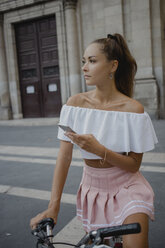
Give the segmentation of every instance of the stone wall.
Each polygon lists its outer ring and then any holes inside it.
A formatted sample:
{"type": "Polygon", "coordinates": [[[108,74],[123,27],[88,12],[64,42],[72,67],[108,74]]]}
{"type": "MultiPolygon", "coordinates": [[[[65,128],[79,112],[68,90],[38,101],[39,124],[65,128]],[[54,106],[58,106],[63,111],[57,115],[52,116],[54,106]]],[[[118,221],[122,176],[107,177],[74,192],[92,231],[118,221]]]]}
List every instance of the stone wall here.
{"type": "MultiPolygon", "coordinates": [[[[118,33],[123,34],[131,51],[137,62],[138,68],[135,80],[135,85],[134,96],[145,106],[145,110],[151,114],[152,116],[157,118],[160,114],[159,105],[159,86],[157,80],[157,76],[160,85],[163,81],[162,72],[162,67],[156,68],[158,64],[156,60],[160,54],[161,50],[161,45],[158,49],[157,42],[158,38],[161,43],[161,38],[158,34],[157,27],[152,25],[153,22],[160,21],[160,15],[156,13],[159,7],[158,1],[152,3],[148,0],[115,0],[107,1],[91,0],[90,2],[86,0],[80,0],[80,9],[81,17],[81,22],[80,22],[82,33],[81,35],[82,51],[80,51],[81,57],[86,46],[94,39],[104,37],[109,33],[118,33]],[[152,14],[150,9],[154,9],[155,12],[152,14]],[[159,19],[157,21],[153,18],[159,19]]],[[[165,98],[163,94],[162,101],[165,98]]],[[[159,33],[160,31],[160,24],[159,26],[159,33]]],[[[163,65],[159,60],[161,66],[163,65]]],[[[88,91],[91,87],[87,88],[88,91]]],[[[164,107],[162,107],[163,112],[164,107]]]]}
{"type": "Polygon", "coordinates": [[[89,0],[29,0],[25,1],[21,0],[10,1],[0,0],[0,7],[1,18],[0,25],[0,119],[18,118],[22,118],[21,102],[20,95],[17,60],[15,42],[14,23],[19,22],[52,14],[56,15],[57,27],[57,32],[59,55],[61,91],[62,103],[64,104],[69,96],[82,91],[90,90],[86,85],[81,70],[81,59],[86,46],[92,41],[97,38],[106,37],[108,33],[118,33],[123,34],[133,55],[137,61],[138,67],[135,82],[135,98],[144,104],[145,109],[153,117],[165,117],[165,87],[164,83],[165,51],[164,26],[165,20],[165,2],[161,0],[89,0]]]}

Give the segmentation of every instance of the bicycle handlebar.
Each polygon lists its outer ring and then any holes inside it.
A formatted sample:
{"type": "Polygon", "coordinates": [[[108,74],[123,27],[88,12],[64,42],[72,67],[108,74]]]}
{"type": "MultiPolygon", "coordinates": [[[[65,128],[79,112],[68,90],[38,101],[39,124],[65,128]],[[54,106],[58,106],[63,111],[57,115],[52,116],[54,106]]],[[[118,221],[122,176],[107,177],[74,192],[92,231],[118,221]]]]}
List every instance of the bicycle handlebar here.
{"type": "Polygon", "coordinates": [[[117,236],[138,233],[141,231],[141,228],[139,223],[134,223],[130,224],[127,224],[119,226],[115,226],[110,228],[102,228],[97,231],[100,232],[100,237],[101,235],[104,239],[104,237],[117,236]]]}
{"type": "Polygon", "coordinates": [[[52,245],[53,239],[52,230],[54,227],[54,220],[51,218],[48,218],[44,219],[40,221],[35,229],[30,232],[35,236],[39,238],[38,239],[37,246],[35,247],[38,247],[38,245],[44,243],[44,242],[48,244],[49,246],[46,247],[55,247],[52,245]]]}
{"type": "MultiPolygon", "coordinates": [[[[102,242],[104,238],[114,236],[118,236],[130,234],[138,233],[142,230],[139,223],[131,223],[133,224],[128,224],[117,226],[109,227],[105,228],[101,228],[96,231],[91,231],[82,238],[77,245],[73,246],[76,247],[83,248],[102,247],[108,247],[106,246],[99,246],[102,242]],[[89,241],[92,241],[92,244],[89,244],[89,241]]],[[[38,244],[42,244],[44,243],[49,245],[45,247],[53,247],[53,240],[52,230],[54,226],[54,221],[50,217],[39,222],[36,229],[32,230],[32,234],[38,237],[38,244]]]]}
{"type": "Polygon", "coordinates": [[[36,232],[40,232],[42,230],[45,232],[47,232],[47,226],[49,226],[52,230],[54,227],[54,222],[52,218],[46,218],[42,220],[38,223],[38,224],[36,228],[33,230],[32,229],[32,234],[35,235],[34,233],[36,232]]]}
{"type": "Polygon", "coordinates": [[[140,233],[141,229],[141,227],[139,223],[134,223],[132,224],[128,224],[117,226],[105,228],[101,228],[96,231],[91,231],[83,237],[77,245],[78,246],[80,246],[86,244],[91,240],[93,241],[93,243],[92,245],[88,245],[89,248],[99,244],[103,241],[104,238],[114,236],[118,236],[125,235],[129,234],[140,233]]]}

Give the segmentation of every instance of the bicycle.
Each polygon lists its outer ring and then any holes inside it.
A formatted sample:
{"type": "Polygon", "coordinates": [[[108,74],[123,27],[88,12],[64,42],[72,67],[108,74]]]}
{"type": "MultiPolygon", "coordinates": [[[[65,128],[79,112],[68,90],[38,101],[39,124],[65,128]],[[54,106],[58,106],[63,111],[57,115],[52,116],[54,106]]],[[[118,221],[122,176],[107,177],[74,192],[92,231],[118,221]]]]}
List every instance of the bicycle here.
{"type": "Polygon", "coordinates": [[[63,242],[53,242],[53,236],[52,232],[54,225],[54,220],[50,218],[46,218],[39,222],[39,223],[36,228],[37,229],[32,230],[32,234],[38,238],[38,240],[36,244],[36,248],[55,248],[54,244],[55,245],[59,244],[62,245],[66,245],[79,248],[122,248],[122,242],[120,236],[129,234],[140,233],[141,229],[140,225],[139,223],[135,223],[117,226],[110,227],[106,228],[101,228],[95,231],[91,231],[82,238],[76,245],[74,244],[63,242]],[[105,237],[112,237],[114,243],[113,246],[108,246],[102,243],[105,237]],[[88,243],[91,242],[90,244],[88,243]]]}

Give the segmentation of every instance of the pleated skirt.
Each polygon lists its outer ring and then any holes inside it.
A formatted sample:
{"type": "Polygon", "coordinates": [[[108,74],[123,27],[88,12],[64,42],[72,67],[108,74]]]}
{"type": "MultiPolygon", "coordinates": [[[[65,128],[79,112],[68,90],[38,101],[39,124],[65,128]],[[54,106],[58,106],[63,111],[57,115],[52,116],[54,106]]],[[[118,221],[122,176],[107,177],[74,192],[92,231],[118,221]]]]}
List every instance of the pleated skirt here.
{"type": "Polygon", "coordinates": [[[95,168],[84,165],[82,180],[77,194],[77,216],[82,222],[84,228],[87,233],[91,230],[96,230],[99,228],[112,226],[121,225],[128,216],[132,214],[139,213],[144,213],[148,215],[154,221],[154,208],[153,204],[154,198],[154,193],[150,185],[140,172],[134,173],[126,172],[116,167],[108,168],[95,168]]]}

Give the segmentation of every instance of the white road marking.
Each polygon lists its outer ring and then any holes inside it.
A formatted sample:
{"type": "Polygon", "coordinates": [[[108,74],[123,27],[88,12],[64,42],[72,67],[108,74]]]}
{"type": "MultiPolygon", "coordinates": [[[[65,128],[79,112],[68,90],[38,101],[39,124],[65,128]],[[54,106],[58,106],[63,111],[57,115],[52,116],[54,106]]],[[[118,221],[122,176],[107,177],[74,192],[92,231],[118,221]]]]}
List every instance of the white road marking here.
{"type": "MultiPolygon", "coordinates": [[[[57,158],[59,148],[38,147],[18,146],[6,146],[0,145],[0,154],[4,155],[4,154],[8,155],[12,155],[29,156],[39,156],[40,158],[47,157],[57,158]]],[[[143,154],[143,163],[150,163],[165,164],[165,153],[149,152],[143,154]]],[[[74,149],[73,152],[73,158],[77,159],[81,159],[81,154],[79,150],[78,149],[74,149]]]]}
{"type": "MultiPolygon", "coordinates": [[[[49,165],[55,165],[56,163],[56,159],[52,159],[36,158],[23,157],[11,156],[7,156],[9,157],[2,155],[0,155],[0,160],[3,161],[8,161],[17,162],[28,163],[32,165],[35,163],[49,165]]],[[[84,163],[81,161],[72,161],[71,164],[71,166],[78,166],[82,167],[84,163]]]]}
{"type": "Polygon", "coordinates": [[[151,163],[164,164],[165,166],[165,153],[149,152],[145,153],[144,152],[143,159],[143,163],[151,163]]]}
{"type": "MultiPolygon", "coordinates": [[[[10,156],[11,157],[0,156],[0,160],[3,161],[9,161],[16,162],[29,163],[29,165],[33,165],[35,163],[49,165],[54,165],[56,164],[56,160],[54,159],[47,159],[29,158],[22,157],[10,156]]],[[[152,166],[142,165],[140,168],[141,171],[152,172],[165,173],[165,165],[164,167],[158,166],[152,166]]],[[[81,161],[72,161],[70,166],[83,167],[84,163],[81,161]]]]}
{"type": "MultiPolygon", "coordinates": [[[[29,156],[38,156],[42,158],[43,157],[48,157],[57,158],[58,153],[59,149],[60,148],[55,148],[49,147],[51,148],[45,147],[40,147],[16,146],[4,146],[0,145],[0,154],[12,155],[29,156]]],[[[73,152],[73,157],[77,159],[81,158],[81,155],[79,150],[78,149],[74,149],[73,152]]]]}
{"type": "Polygon", "coordinates": [[[12,186],[6,185],[0,185],[0,193],[4,193],[8,192],[11,187],[12,186]]]}
{"type": "Polygon", "coordinates": [[[140,171],[153,172],[161,173],[165,173],[165,167],[155,166],[150,166],[142,165],[140,169],[140,171]]]}
{"type": "MultiPolygon", "coordinates": [[[[18,187],[13,187],[9,185],[0,185],[0,193],[9,195],[13,195],[15,196],[31,198],[45,200],[49,201],[50,199],[51,193],[50,191],[42,190],[33,189],[18,187]]],[[[63,193],[62,196],[61,201],[62,203],[73,204],[75,205],[76,203],[76,195],[72,194],[63,193]]]]}
{"type": "MultiPolygon", "coordinates": [[[[84,235],[85,235],[85,231],[83,230],[81,222],[78,219],[77,221],[77,217],[75,217],[58,233],[54,238],[54,242],[66,242],[70,243],[77,244],[84,235]]],[[[59,248],[57,247],[61,248],[63,246],[59,245],[58,247],[58,245],[55,247],[59,248]]]]}
{"type": "MultiPolygon", "coordinates": [[[[56,163],[56,159],[52,159],[36,158],[23,157],[13,156],[8,156],[0,155],[0,160],[3,161],[7,161],[23,163],[28,163],[28,166],[33,166],[33,164],[37,164],[54,165],[54,167],[56,163]]],[[[161,173],[165,173],[165,166],[151,166],[145,165],[144,162],[140,168],[140,171],[153,172],[161,173]]],[[[72,160],[71,165],[71,166],[82,167],[83,167],[84,164],[83,161],[76,161],[72,160]]],[[[22,165],[23,167],[23,164],[22,165]]]]}

